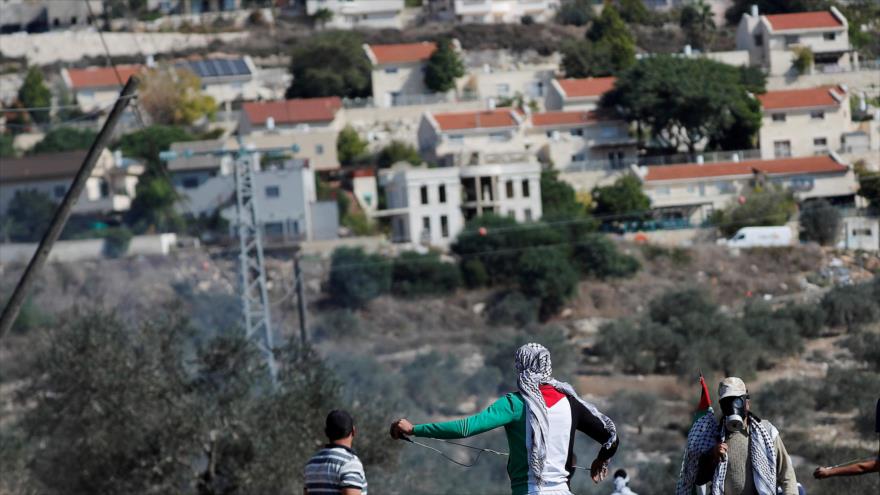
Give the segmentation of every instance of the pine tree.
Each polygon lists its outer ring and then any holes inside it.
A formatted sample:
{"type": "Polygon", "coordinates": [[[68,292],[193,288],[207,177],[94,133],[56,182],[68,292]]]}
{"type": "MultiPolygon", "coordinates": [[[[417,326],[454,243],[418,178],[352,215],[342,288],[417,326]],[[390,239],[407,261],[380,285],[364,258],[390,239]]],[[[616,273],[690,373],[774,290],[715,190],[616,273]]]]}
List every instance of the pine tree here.
{"type": "Polygon", "coordinates": [[[45,85],[42,73],[35,67],[31,67],[28,72],[22,85],[18,93],[18,98],[22,105],[27,108],[41,108],[41,110],[32,110],[29,112],[34,121],[38,123],[44,123],[49,121],[50,116],[50,112],[47,107],[51,106],[51,92],[45,85]]]}
{"type": "Polygon", "coordinates": [[[432,55],[429,60],[426,68],[424,80],[426,86],[431,90],[435,92],[446,92],[455,87],[455,78],[462,77],[465,73],[464,66],[458,54],[453,50],[451,42],[447,39],[439,41],[436,51],[432,55]]]}

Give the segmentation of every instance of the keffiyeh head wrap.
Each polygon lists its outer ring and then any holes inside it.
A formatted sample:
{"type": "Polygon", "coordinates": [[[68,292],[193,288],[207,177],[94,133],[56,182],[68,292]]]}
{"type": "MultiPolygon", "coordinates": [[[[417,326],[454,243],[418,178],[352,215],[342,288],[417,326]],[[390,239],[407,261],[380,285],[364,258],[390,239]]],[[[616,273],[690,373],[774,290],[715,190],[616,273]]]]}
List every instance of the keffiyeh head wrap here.
{"type": "Polygon", "coordinates": [[[532,440],[529,455],[529,464],[530,470],[537,484],[542,484],[542,476],[546,454],[546,440],[549,430],[549,420],[547,408],[540,390],[540,384],[549,384],[569,397],[575,398],[596,417],[601,419],[610,435],[603,447],[610,448],[617,438],[615,424],[593,405],[581,399],[570,384],[555,380],[552,376],[552,366],[549,352],[542,344],[530,343],[519,348],[515,355],[515,365],[518,375],[517,383],[519,391],[528,407],[527,420],[532,430],[532,440]]]}

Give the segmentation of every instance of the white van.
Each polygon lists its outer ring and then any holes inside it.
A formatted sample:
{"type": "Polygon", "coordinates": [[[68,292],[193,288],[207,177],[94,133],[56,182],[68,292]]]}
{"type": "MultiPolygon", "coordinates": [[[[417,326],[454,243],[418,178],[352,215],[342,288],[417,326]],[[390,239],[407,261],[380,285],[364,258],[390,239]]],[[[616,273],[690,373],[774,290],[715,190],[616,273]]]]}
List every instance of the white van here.
{"type": "Polygon", "coordinates": [[[742,248],[788,246],[794,244],[795,240],[791,228],[787,226],[770,226],[768,227],[745,227],[738,230],[734,236],[726,240],[722,240],[722,244],[732,247],[742,248]]]}

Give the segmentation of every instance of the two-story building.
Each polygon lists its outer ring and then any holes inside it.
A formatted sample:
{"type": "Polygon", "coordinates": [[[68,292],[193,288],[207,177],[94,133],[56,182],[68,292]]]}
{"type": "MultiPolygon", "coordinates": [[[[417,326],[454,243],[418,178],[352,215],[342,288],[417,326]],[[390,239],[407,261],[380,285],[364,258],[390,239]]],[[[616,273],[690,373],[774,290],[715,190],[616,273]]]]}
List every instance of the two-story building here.
{"type": "Polygon", "coordinates": [[[552,81],[546,97],[545,106],[547,110],[593,110],[598,107],[601,97],[613,88],[616,81],[616,77],[590,77],[588,78],[572,78],[556,79],[552,81]]]}
{"type": "MultiPolygon", "coordinates": [[[[436,44],[432,42],[373,45],[364,45],[364,50],[373,67],[371,74],[372,89],[374,105],[381,107],[387,107],[411,103],[416,103],[432,94],[424,82],[425,69],[428,60],[437,48],[436,44]]],[[[458,42],[454,40],[452,45],[458,49],[458,42]]]]}
{"type": "Polygon", "coordinates": [[[460,90],[464,96],[475,96],[483,100],[492,99],[500,101],[521,96],[525,103],[534,102],[542,107],[551,83],[555,77],[559,64],[558,56],[535,61],[505,60],[505,54],[498,51],[483,52],[468,53],[468,75],[463,78],[460,90]],[[497,57],[492,61],[483,61],[487,57],[497,57]]]}
{"type": "Polygon", "coordinates": [[[421,119],[418,130],[419,152],[428,160],[445,166],[466,165],[475,165],[484,163],[483,155],[520,154],[528,152],[530,147],[524,137],[526,116],[513,108],[506,107],[467,112],[437,113],[426,112],[421,119]]]}
{"type": "Polygon", "coordinates": [[[81,111],[88,112],[104,109],[109,109],[118,97],[122,87],[132,75],[138,74],[144,70],[144,65],[118,65],[114,68],[98,67],[91,67],[83,69],[67,68],[62,69],[61,73],[65,86],[74,96],[81,111]]]}
{"type": "Polygon", "coordinates": [[[686,164],[640,167],[633,168],[636,174],[642,181],[644,193],[650,198],[652,209],[663,219],[683,219],[696,226],[708,220],[714,211],[723,209],[757,185],[776,185],[792,191],[798,201],[823,198],[837,204],[852,204],[858,188],[858,183],[852,170],[845,164],[839,162],[835,154],[803,157],[704,164],[686,164]]]}
{"type": "Polygon", "coordinates": [[[374,216],[390,217],[393,242],[413,243],[443,247],[448,246],[463,229],[466,221],[477,216],[490,213],[509,216],[521,222],[538,220],[542,215],[540,181],[541,166],[536,163],[523,162],[473,166],[429,168],[401,165],[380,172],[380,186],[385,193],[387,209],[375,211],[374,216]]]}
{"type": "Polygon", "coordinates": [[[327,27],[342,29],[363,28],[383,29],[382,28],[400,29],[404,26],[402,13],[405,5],[404,0],[306,0],[306,15],[313,16],[321,10],[329,11],[332,15],[325,25],[327,27]]]}
{"type": "Polygon", "coordinates": [[[760,140],[761,157],[765,159],[817,155],[826,155],[831,151],[839,152],[842,147],[842,136],[849,131],[851,126],[849,98],[846,88],[842,86],[825,86],[816,88],[770,91],[758,96],[763,112],[760,140]]]}
{"type": "MultiPolygon", "coordinates": [[[[40,192],[56,203],[63,199],[76,174],[84,161],[87,150],[30,155],[19,158],[4,158],[0,167],[0,214],[5,214],[11,201],[17,192],[31,190],[40,192]]],[[[73,207],[73,214],[104,215],[128,211],[136,193],[136,187],[140,176],[144,170],[143,165],[122,157],[121,153],[112,153],[106,148],[100,155],[81,195],[73,207]]]]}
{"type": "Polygon", "coordinates": [[[554,168],[571,171],[595,170],[602,172],[627,169],[630,164],[635,162],[637,154],[636,139],[630,135],[628,124],[605,111],[555,111],[531,114],[529,127],[526,131],[527,142],[531,144],[541,162],[552,164],[554,168]]]}
{"type": "Polygon", "coordinates": [[[251,141],[258,141],[262,147],[286,147],[296,145],[295,158],[308,160],[311,167],[318,171],[338,168],[339,164],[336,148],[336,141],[339,131],[343,128],[342,103],[340,97],[325,97],[321,98],[295,99],[287,100],[243,103],[239,125],[239,132],[251,141]]]}
{"type": "Polygon", "coordinates": [[[832,6],[829,10],[825,11],[767,15],[759,15],[757,6],[753,6],[750,12],[743,15],[737,30],[736,38],[737,50],[748,50],[751,65],[762,67],[772,76],[796,73],[794,61],[799,49],[809,49],[812,53],[815,70],[823,72],[835,72],[851,68],[855,61],[855,54],[849,41],[847,20],[837,8],[832,6]]]}
{"type": "Polygon", "coordinates": [[[560,0],[431,0],[427,7],[429,14],[436,19],[462,23],[485,24],[520,24],[525,17],[531,18],[533,22],[542,23],[552,21],[560,6],[560,0]]]}

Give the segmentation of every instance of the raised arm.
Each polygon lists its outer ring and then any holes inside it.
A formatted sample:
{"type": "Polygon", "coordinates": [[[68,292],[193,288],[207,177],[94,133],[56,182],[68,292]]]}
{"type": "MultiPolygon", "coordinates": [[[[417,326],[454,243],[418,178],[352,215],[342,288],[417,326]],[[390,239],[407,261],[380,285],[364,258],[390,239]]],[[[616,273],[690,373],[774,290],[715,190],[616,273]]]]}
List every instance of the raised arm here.
{"type": "Polygon", "coordinates": [[[443,439],[453,439],[469,437],[500,427],[521,419],[524,411],[522,401],[513,394],[507,394],[496,401],[480,413],[461,419],[443,422],[412,425],[405,419],[400,420],[392,425],[392,437],[399,438],[400,434],[443,439]]]}

